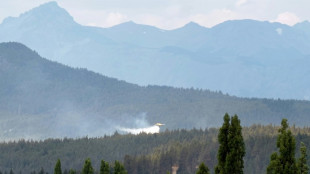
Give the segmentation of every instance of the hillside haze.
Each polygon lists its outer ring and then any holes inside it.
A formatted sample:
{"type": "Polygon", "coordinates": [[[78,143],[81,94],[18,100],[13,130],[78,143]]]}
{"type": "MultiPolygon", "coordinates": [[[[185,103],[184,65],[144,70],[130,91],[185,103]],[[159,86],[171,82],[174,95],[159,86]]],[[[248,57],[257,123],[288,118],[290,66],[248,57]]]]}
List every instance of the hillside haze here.
{"type": "Polygon", "coordinates": [[[15,41],[20,42],[35,50],[45,58],[73,67],[85,68],[103,75],[123,80],[132,83],[146,86],[150,84],[189,88],[191,87],[219,91],[233,95],[244,97],[253,97],[291,99],[304,99],[309,100],[310,96],[309,82],[310,76],[310,45],[309,22],[303,22],[291,27],[283,24],[246,20],[228,21],[211,28],[206,28],[194,23],[190,23],[181,28],[173,30],[163,30],[155,27],[137,24],[133,22],[128,22],[109,28],[103,28],[83,26],[75,22],[66,10],[58,6],[56,2],[49,2],[22,14],[18,17],[9,17],[0,24],[0,42],[15,41]]]}
{"type": "Polygon", "coordinates": [[[83,69],[74,69],[40,57],[36,52],[19,43],[0,43],[0,136],[1,140],[25,138],[39,139],[53,137],[66,137],[101,136],[119,131],[123,128],[141,128],[152,125],[158,122],[165,123],[162,130],[169,129],[179,129],[202,128],[218,126],[222,125],[222,118],[225,113],[238,114],[244,126],[257,123],[264,124],[278,124],[283,117],[288,118],[291,124],[295,124],[299,126],[309,125],[310,102],[306,101],[285,100],[251,99],[232,97],[221,93],[204,90],[185,89],[160,86],[151,86],[143,87],[114,79],[83,69]]]}

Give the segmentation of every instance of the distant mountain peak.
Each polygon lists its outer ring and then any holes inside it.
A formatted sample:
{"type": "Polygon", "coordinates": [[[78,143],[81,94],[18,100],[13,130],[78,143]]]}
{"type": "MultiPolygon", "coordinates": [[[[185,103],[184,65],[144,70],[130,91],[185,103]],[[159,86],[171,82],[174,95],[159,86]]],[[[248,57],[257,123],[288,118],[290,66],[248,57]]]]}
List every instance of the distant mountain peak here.
{"type": "Polygon", "coordinates": [[[175,30],[190,30],[188,31],[194,30],[192,31],[203,30],[207,29],[209,28],[199,25],[199,24],[192,21],[186,24],[182,27],[175,30]]]}
{"type": "Polygon", "coordinates": [[[45,12],[43,13],[56,12],[67,13],[65,9],[61,8],[57,3],[58,2],[52,1],[50,2],[49,2],[42,4],[41,5],[30,10],[22,14],[21,15],[21,16],[29,14],[37,13],[41,13],[45,12]]]}
{"type": "Polygon", "coordinates": [[[203,26],[202,26],[199,24],[195,22],[192,21],[186,24],[182,27],[181,28],[196,29],[203,29],[201,28],[206,29],[208,28],[203,26]]]}
{"type": "Polygon", "coordinates": [[[202,27],[202,26],[195,22],[192,21],[184,25],[184,27],[202,27]]]}
{"type": "Polygon", "coordinates": [[[132,20],[128,21],[123,23],[126,24],[137,25],[137,23],[136,23],[132,20]]]}
{"type": "Polygon", "coordinates": [[[216,25],[215,27],[225,25],[229,25],[233,24],[237,26],[239,25],[248,26],[260,24],[266,23],[270,23],[268,21],[262,22],[264,21],[260,21],[249,19],[240,19],[238,20],[228,20],[223,22],[216,25]]]}
{"type": "Polygon", "coordinates": [[[17,21],[20,21],[17,23],[27,23],[34,24],[39,21],[44,22],[55,22],[66,23],[66,24],[74,22],[73,17],[64,9],[59,6],[56,1],[50,1],[52,2],[45,3],[26,12],[22,14],[18,17],[9,17],[4,20],[3,23],[9,23],[17,21]]]}
{"type": "Polygon", "coordinates": [[[135,22],[131,20],[120,24],[119,25],[119,26],[123,25],[124,26],[136,26],[140,25],[136,23],[135,22]]]}
{"type": "Polygon", "coordinates": [[[148,25],[135,23],[135,22],[130,20],[130,21],[125,22],[114,26],[110,27],[110,29],[115,29],[126,30],[135,31],[140,30],[142,31],[151,29],[152,30],[161,30],[157,28],[158,27],[148,25]]]}
{"type": "Polygon", "coordinates": [[[31,10],[25,13],[26,14],[43,15],[46,17],[47,16],[60,17],[64,17],[68,18],[73,19],[67,11],[59,6],[56,1],[52,1],[41,5],[38,7],[34,8],[31,10]]]}
{"type": "Polygon", "coordinates": [[[131,20],[129,21],[128,21],[115,25],[111,27],[108,28],[115,28],[128,27],[133,28],[131,27],[136,27],[140,24],[135,23],[135,22],[131,20]]]}
{"type": "Polygon", "coordinates": [[[39,7],[43,8],[41,7],[55,8],[61,8],[57,5],[59,4],[55,1],[51,1],[46,3],[45,3],[39,6],[39,7]]]}

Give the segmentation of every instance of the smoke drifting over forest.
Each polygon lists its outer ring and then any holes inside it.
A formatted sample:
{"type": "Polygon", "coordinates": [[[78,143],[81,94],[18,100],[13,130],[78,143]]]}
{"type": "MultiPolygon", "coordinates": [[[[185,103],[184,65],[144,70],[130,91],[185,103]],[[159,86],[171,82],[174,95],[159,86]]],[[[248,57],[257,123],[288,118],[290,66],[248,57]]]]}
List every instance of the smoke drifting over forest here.
{"type": "Polygon", "coordinates": [[[160,129],[161,128],[157,125],[153,125],[153,126],[142,128],[122,128],[119,130],[126,132],[136,135],[140,134],[141,133],[145,133],[150,134],[159,133],[160,129]]]}
{"type": "Polygon", "coordinates": [[[117,130],[121,131],[121,133],[128,133],[132,134],[137,135],[141,133],[145,133],[150,134],[159,133],[160,131],[160,126],[164,125],[163,124],[157,123],[154,125],[150,125],[146,119],[147,117],[147,113],[142,113],[134,117],[130,117],[129,116],[130,120],[134,120],[134,124],[130,124],[133,126],[131,127],[117,127],[117,130]]]}

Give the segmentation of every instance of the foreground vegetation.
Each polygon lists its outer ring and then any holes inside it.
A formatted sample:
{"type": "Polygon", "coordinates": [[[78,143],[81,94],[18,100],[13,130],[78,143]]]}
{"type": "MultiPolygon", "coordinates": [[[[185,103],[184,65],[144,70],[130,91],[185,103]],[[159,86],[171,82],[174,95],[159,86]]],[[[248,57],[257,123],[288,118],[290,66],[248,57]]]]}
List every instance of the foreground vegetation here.
{"type": "MultiPolygon", "coordinates": [[[[0,144],[0,171],[9,173],[12,168],[14,173],[30,173],[34,171],[41,172],[44,168],[43,172],[53,173],[56,159],[61,159],[64,173],[69,173],[70,169],[76,169],[77,172],[81,172],[81,168],[85,159],[92,159],[95,173],[99,171],[100,163],[103,159],[107,162],[112,163],[116,160],[122,161],[126,170],[130,173],[136,173],[140,174],[149,173],[165,173],[171,170],[171,166],[178,166],[178,173],[194,173],[202,161],[209,169],[213,169],[217,166],[219,166],[217,162],[219,149],[218,138],[218,133],[221,134],[217,128],[203,129],[165,131],[159,134],[154,134],[150,135],[144,134],[136,135],[120,135],[117,131],[114,135],[97,138],[90,138],[70,139],[66,138],[62,139],[50,139],[42,141],[29,141],[21,140],[17,142],[5,142],[0,144]]],[[[245,153],[244,158],[244,173],[259,174],[266,173],[268,164],[270,163],[270,154],[276,150],[277,139],[279,127],[270,125],[266,126],[258,125],[254,125],[250,127],[243,127],[242,132],[242,136],[244,140],[245,153]]],[[[293,126],[290,129],[292,137],[294,135],[295,144],[296,148],[309,147],[310,143],[310,128],[297,128],[293,126]],[[302,141],[305,145],[300,145],[302,141]]],[[[304,155],[304,160],[309,161],[308,157],[304,155]]],[[[297,156],[300,156],[300,152],[297,152],[297,156]]]]}

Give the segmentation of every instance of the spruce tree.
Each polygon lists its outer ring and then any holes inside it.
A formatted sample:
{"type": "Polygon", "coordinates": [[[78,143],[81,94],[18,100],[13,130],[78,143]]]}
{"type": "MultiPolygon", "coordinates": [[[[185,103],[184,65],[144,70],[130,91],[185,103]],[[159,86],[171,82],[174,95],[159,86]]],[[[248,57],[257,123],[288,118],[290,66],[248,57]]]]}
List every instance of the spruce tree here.
{"type": "Polygon", "coordinates": [[[274,152],[273,154],[272,152],[271,159],[269,166],[267,168],[267,174],[277,174],[277,171],[280,164],[279,158],[277,152],[274,152]]]}
{"type": "Polygon", "coordinates": [[[302,141],[300,149],[301,155],[301,156],[298,160],[297,166],[298,170],[298,174],[308,174],[309,170],[309,166],[307,164],[307,152],[306,152],[307,150],[305,145],[302,141]]]}
{"type": "Polygon", "coordinates": [[[85,160],[84,166],[82,170],[82,174],[94,174],[93,168],[91,162],[91,161],[89,158],[85,160]]]}
{"type": "Polygon", "coordinates": [[[100,170],[100,174],[110,174],[110,168],[109,163],[104,161],[103,159],[101,162],[100,170]]]}
{"type": "Polygon", "coordinates": [[[58,159],[55,166],[54,173],[55,174],[62,174],[61,165],[60,159],[58,159]]]}
{"type": "Polygon", "coordinates": [[[196,174],[210,174],[209,171],[208,167],[206,167],[204,163],[202,163],[199,165],[198,172],[197,170],[196,174]]]}
{"type": "Polygon", "coordinates": [[[244,166],[243,158],[245,155],[245,146],[244,141],[242,135],[242,128],[240,124],[240,120],[239,120],[237,115],[234,115],[231,119],[231,124],[229,128],[228,141],[228,147],[229,151],[226,157],[225,168],[225,173],[234,174],[243,174],[243,170],[244,166]]]}
{"type": "Polygon", "coordinates": [[[240,124],[240,120],[239,120],[237,115],[234,116],[230,118],[230,116],[226,113],[224,116],[224,122],[222,126],[219,131],[218,138],[219,144],[219,148],[217,156],[218,162],[217,166],[215,168],[215,174],[243,174],[243,170],[244,166],[243,158],[245,154],[245,146],[242,134],[242,128],[240,124]]]}
{"type": "Polygon", "coordinates": [[[230,124],[230,117],[227,112],[224,116],[224,122],[221,128],[220,128],[218,136],[219,148],[217,155],[218,164],[217,165],[215,168],[215,174],[220,174],[224,172],[224,169],[226,161],[226,157],[229,151],[228,144],[228,136],[230,124]]]}
{"type": "Polygon", "coordinates": [[[279,154],[274,152],[271,156],[270,164],[267,168],[267,174],[296,174],[297,172],[297,168],[295,156],[295,139],[292,134],[288,127],[287,119],[283,119],[281,123],[281,127],[279,130],[279,134],[277,140],[277,146],[279,150],[279,154]]]}
{"type": "Polygon", "coordinates": [[[124,167],[119,161],[115,161],[114,168],[114,173],[112,174],[127,174],[127,172],[124,167]]]}

